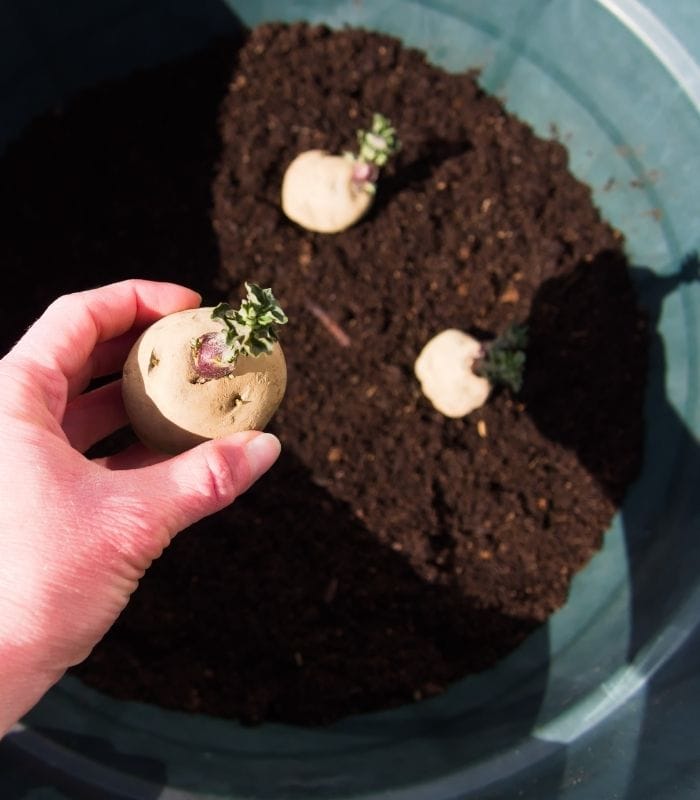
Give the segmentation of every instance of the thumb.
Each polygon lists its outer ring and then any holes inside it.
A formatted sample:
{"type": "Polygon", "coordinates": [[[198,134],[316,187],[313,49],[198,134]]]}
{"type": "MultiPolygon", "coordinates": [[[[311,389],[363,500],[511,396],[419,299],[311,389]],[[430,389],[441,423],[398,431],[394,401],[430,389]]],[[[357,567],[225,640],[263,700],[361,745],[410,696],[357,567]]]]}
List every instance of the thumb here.
{"type": "Polygon", "coordinates": [[[118,475],[127,482],[119,494],[128,508],[125,516],[131,519],[136,553],[153,561],[177,533],[201,519],[227,506],[254,483],[276,461],[281,449],[278,439],[269,433],[245,432],[203,443],[190,450],[156,464],[137,469],[111,473],[113,477],[118,475]]]}

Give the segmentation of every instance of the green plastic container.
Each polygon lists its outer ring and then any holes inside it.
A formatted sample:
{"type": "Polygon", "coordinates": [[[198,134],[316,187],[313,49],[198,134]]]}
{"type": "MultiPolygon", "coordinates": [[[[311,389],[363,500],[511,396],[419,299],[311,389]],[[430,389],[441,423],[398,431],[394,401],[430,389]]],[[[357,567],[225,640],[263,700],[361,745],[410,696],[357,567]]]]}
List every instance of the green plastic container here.
{"type": "Polygon", "coordinates": [[[482,84],[546,137],[554,124],[570,150],[573,171],[590,185],[606,217],[625,234],[643,302],[652,315],[654,334],[647,406],[647,445],[644,471],[606,537],[604,550],[575,578],[569,603],[515,653],[489,672],[464,679],[441,697],[390,712],[357,716],[317,732],[272,724],[249,730],[231,722],[113,701],[66,678],[0,745],[0,796],[14,798],[263,798],[305,800],[355,797],[412,800],[591,798],[697,798],[700,794],[697,736],[700,705],[700,361],[700,285],[689,277],[700,236],[697,199],[700,176],[700,19],[698,0],[475,0],[295,1],[134,0],[0,0],[0,145],[16,134],[31,116],[86,85],[195,50],[217,33],[271,19],[324,21],[334,26],[358,25],[396,34],[451,71],[480,66],[482,84]]]}

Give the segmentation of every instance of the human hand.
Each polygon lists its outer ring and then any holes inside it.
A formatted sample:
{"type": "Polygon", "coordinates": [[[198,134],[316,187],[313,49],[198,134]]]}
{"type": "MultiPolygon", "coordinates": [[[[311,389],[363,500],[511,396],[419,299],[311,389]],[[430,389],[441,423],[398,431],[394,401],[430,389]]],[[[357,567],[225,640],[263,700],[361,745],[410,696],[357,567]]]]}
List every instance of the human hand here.
{"type": "Polygon", "coordinates": [[[0,735],[35,702],[69,667],[83,660],[119,615],[146,570],[180,530],[231,503],[273,463],[279,453],[279,443],[272,435],[249,432],[205,443],[176,457],[161,456],[137,445],[115,456],[91,462],[82,453],[127,422],[121,398],[119,380],[85,393],[92,378],[118,373],[135,338],[148,325],[165,314],[199,305],[198,294],[173,284],[133,280],[58,298],[0,363],[0,604],[0,735]]]}

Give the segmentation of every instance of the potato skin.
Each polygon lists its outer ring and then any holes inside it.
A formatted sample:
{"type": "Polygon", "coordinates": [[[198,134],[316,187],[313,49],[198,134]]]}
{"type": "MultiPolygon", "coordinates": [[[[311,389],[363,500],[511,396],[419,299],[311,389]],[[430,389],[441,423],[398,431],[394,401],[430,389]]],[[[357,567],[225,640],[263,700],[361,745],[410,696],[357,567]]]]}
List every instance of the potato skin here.
{"type": "Polygon", "coordinates": [[[352,184],[353,164],[345,157],[328,153],[322,150],[310,150],[300,154],[289,165],[284,175],[281,192],[281,205],[287,217],[308,230],[324,233],[336,233],[351,227],[367,212],[373,201],[373,195],[352,184]]]}
{"type": "Polygon", "coordinates": [[[432,338],[424,347],[415,362],[414,371],[421,385],[422,391],[440,413],[451,418],[460,418],[480,407],[487,401],[491,391],[491,386],[488,380],[474,373],[473,368],[482,353],[482,343],[459,329],[446,329],[432,338]]]}
{"type": "Polygon", "coordinates": [[[211,319],[212,308],[200,308],[175,313],[162,318],[147,329],[132,347],[123,369],[122,394],[128,417],[139,439],[150,448],[170,454],[179,453],[203,441],[245,430],[260,430],[265,427],[281,402],[286,388],[286,364],[281,347],[277,343],[270,354],[257,357],[242,356],[237,359],[235,370],[231,375],[197,384],[192,364],[191,352],[192,342],[205,333],[218,330],[221,323],[211,319]]]}

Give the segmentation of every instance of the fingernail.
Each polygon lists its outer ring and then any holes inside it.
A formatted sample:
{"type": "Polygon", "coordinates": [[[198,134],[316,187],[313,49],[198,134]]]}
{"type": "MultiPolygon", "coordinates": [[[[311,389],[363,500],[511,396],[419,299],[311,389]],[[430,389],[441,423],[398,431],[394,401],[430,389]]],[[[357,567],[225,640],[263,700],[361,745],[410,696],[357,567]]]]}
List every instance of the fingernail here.
{"type": "Polygon", "coordinates": [[[261,433],[244,445],[245,454],[250,466],[252,482],[256,480],[269,469],[279,456],[281,449],[281,445],[278,439],[274,435],[266,433],[261,433]]]}

